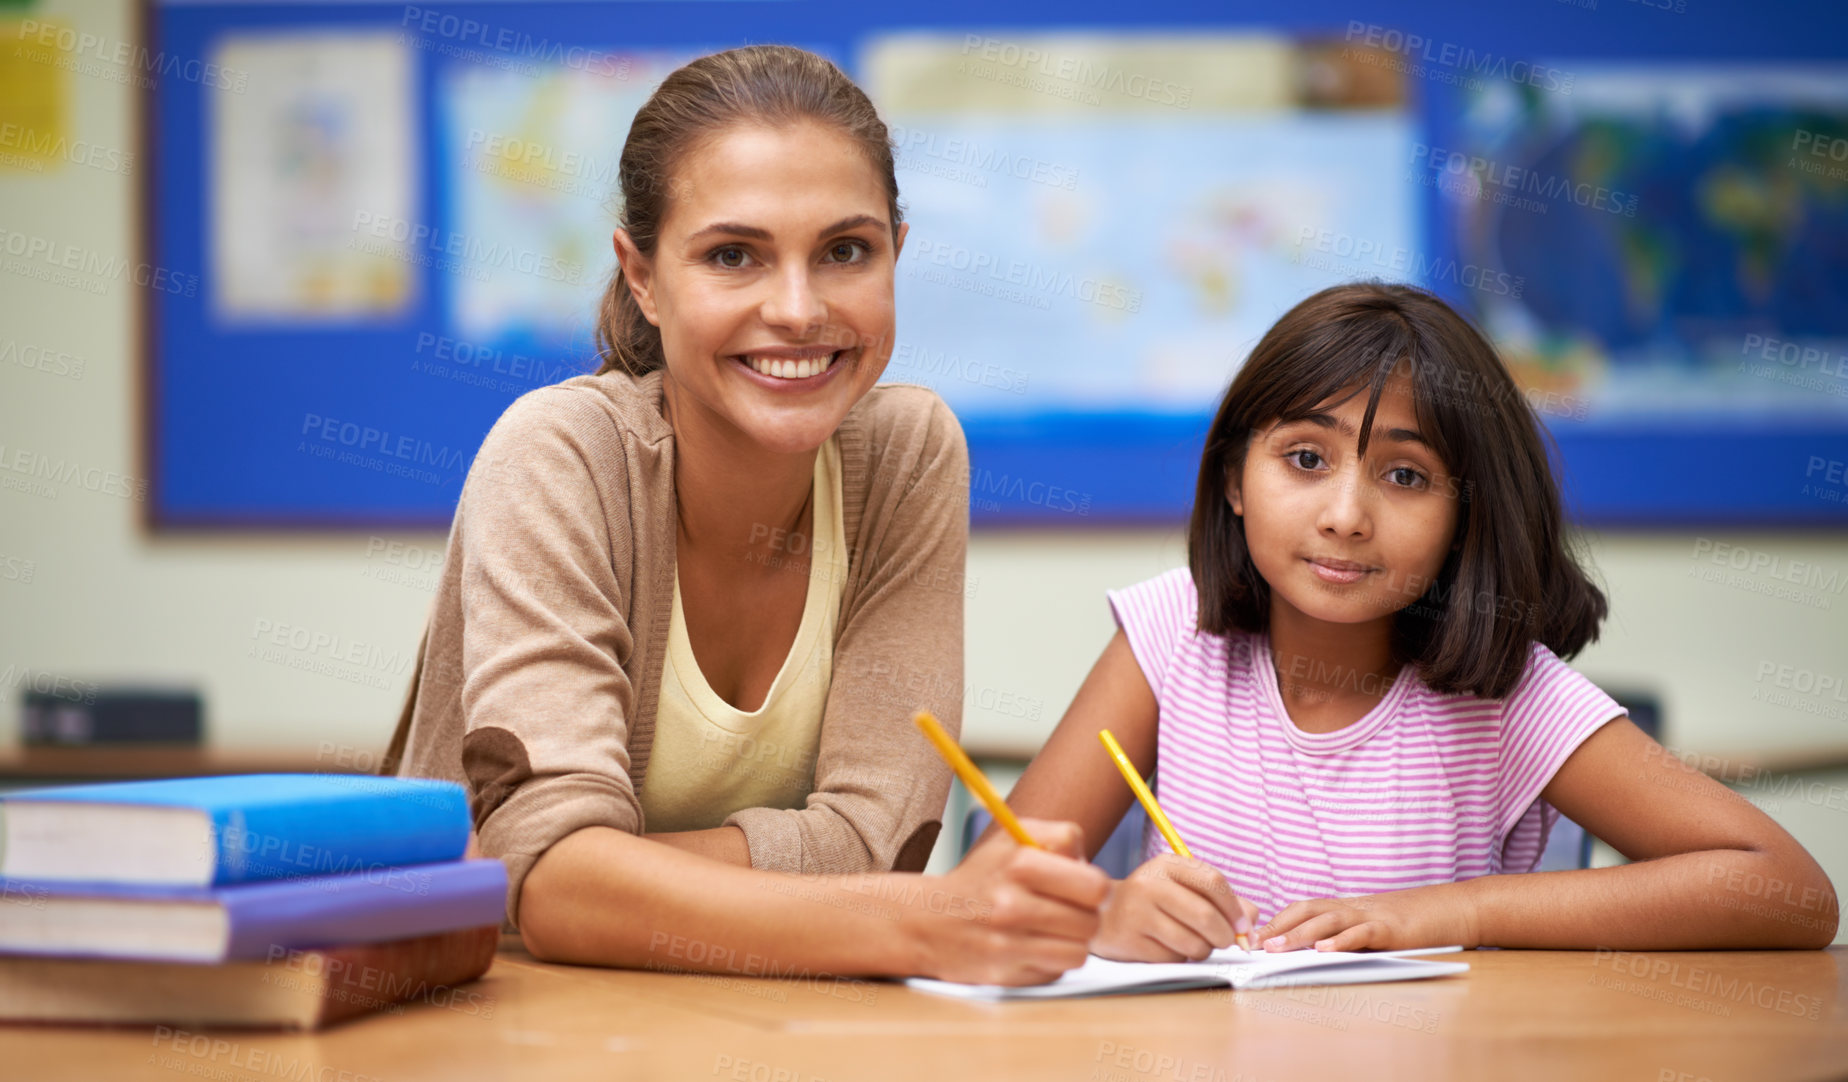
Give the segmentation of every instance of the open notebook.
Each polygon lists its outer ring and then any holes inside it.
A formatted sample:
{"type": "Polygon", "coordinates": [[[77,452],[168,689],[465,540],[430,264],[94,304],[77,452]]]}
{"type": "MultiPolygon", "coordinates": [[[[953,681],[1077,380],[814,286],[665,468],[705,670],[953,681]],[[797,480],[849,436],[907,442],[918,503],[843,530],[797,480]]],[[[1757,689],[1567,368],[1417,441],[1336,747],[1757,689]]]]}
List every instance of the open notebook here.
{"type": "Polygon", "coordinates": [[[1412,956],[1462,951],[1460,945],[1385,952],[1325,952],[1302,950],[1279,953],[1247,952],[1234,947],[1216,951],[1202,962],[1140,963],[1111,961],[1092,955],[1084,964],[1048,984],[1023,987],[965,984],[921,978],[906,980],[907,985],[922,992],[964,999],[995,1000],[1048,999],[1229,987],[1242,990],[1283,987],[1399,981],[1449,975],[1468,971],[1467,963],[1422,961],[1412,956]]]}

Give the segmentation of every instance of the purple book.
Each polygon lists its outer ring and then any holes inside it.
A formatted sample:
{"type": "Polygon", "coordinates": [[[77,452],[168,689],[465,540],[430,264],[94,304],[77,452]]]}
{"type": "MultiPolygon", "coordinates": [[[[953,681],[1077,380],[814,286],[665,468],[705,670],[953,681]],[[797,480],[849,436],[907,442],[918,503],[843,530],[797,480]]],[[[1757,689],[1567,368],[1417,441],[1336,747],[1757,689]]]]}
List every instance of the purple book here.
{"type": "Polygon", "coordinates": [[[213,963],[278,957],[289,950],[387,941],[501,923],[508,885],[504,866],[499,860],[484,859],[382,868],[355,874],[302,878],[210,888],[160,887],[0,879],[0,953],[213,963]]]}

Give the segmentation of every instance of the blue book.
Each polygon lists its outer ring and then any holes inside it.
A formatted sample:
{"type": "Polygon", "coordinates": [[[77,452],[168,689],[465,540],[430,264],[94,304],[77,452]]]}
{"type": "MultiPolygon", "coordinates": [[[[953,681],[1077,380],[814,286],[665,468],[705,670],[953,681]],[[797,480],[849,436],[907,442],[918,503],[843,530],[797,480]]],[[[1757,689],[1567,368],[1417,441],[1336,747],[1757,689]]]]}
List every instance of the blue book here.
{"type": "Polygon", "coordinates": [[[471,822],[464,790],[452,782],[359,775],[269,774],[95,784],[22,791],[0,797],[0,879],[183,886],[204,886],[361,872],[384,867],[455,860],[465,852],[471,822]]]}
{"type": "Polygon", "coordinates": [[[500,924],[506,903],[507,875],[500,860],[483,859],[385,868],[359,873],[210,888],[158,887],[0,880],[0,954],[215,963],[234,960],[273,960],[295,950],[381,942],[500,924]]]}

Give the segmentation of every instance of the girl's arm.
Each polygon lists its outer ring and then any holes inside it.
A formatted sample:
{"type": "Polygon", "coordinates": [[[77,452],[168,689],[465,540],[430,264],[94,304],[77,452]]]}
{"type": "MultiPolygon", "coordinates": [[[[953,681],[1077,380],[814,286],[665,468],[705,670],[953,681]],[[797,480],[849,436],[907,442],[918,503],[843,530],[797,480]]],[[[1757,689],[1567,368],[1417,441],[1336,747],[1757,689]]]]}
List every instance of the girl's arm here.
{"type": "Polygon", "coordinates": [[[1028,828],[1050,852],[997,843],[942,878],[892,873],[851,876],[807,877],[730,866],[609,827],[585,827],[553,845],[535,863],[525,881],[517,919],[523,940],[533,955],[545,961],[761,976],[798,974],[892,976],[924,975],[974,983],[1027,984],[1044,982],[1083,962],[1109,880],[1100,871],[1076,859],[1079,832],[1070,824],[1033,821],[1028,828]]]}
{"type": "MultiPolygon", "coordinates": [[[[1121,820],[1134,797],[1100,743],[1097,732],[1109,727],[1134,765],[1145,778],[1156,762],[1157,702],[1134,657],[1124,632],[1120,628],[1106,646],[1055,730],[1007,798],[1010,807],[1021,814],[1076,823],[1082,829],[1086,858],[1094,857],[1121,820]]],[[[978,844],[986,843],[997,831],[992,823],[978,844]]]]}
{"type": "Polygon", "coordinates": [[[1486,876],[1468,881],[1353,898],[1306,901],[1288,906],[1260,934],[1267,949],[1390,949],[1458,943],[1468,946],[1586,949],[1600,947],[1639,950],[1824,947],[1836,936],[1839,906],[1833,888],[1818,864],[1787,832],[1744,798],[1676,759],[1629,721],[1621,716],[1600,728],[1571,755],[1542,793],[1543,798],[1635,863],[1612,868],[1486,876]]]}
{"type": "MultiPolygon", "coordinates": [[[[1009,805],[1022,814],[1077,823],[1083,832],[1084,856],[1093,857],[1118,825],[1134,797],[1097,737],[1100,729],[1110,729],[1139,773],[1146,778],[1156,761],[1158,704],[1123,631],[1119,629],[1105,648],[1057,728],[1008,797],[1009,805]]],[[[1147,862],[1130,877],[1114,885],[1104,907],[1102,925],[1091,949],[1102,956],[1127,961],[1173,961],[1204,958],[1212,949],[1231,945],[1238,933],[1251,930],[1257,914],[1254,906],[1239,899],[1215,868],[1169,854],[1147,862]]],[[[997,830],[992,824],[971,854],[994,842],[997,830]]]]}

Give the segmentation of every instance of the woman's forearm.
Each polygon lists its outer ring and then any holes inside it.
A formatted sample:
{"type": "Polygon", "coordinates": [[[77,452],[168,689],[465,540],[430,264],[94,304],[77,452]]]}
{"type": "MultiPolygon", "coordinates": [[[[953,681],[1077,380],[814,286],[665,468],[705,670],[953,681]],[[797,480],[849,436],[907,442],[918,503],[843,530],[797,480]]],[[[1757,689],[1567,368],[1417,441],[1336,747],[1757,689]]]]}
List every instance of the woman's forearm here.
{"type": "Polygon", "coordinates": [[[722,826],[713,829],[645,834],[648,840],[734,866],[748,868],[752,866],[749,847],[743,830],[735,826],[722,826]]]}
{"type": "MultiPolygon", "coordinates": [[[[803,877],[749,869],[696,855],[690,848],[636,836],[602,826],[580,830],[551,847],[534,866],[523,884],[518,916],[527,949],[542,960],[627,967],[769,975],[807,970],[843,975],[894,975],[920,972],[920,963],[897,907],[876,905],[845,878],[803,877]]],[[[894,875],[883,878],[916,882],[921,877],[894,875]]],[[[903,884],[893,883],[893,893],[903,894],[903,884]]]]}
{"type": "Polygon", "coordinates": [[[982,984],[1041,984],[1082,963],[1110,883],[1098,869],[1078,859],[1081,832],[1073,824],[1026,819],[1025,825],[1044,848],[991,843],[943,876],[890,873],[808,877],[736,867],[607,827],[586,827],[555,844],[533,865],[522,885],[517,916],[525,944],[542,960],[653,969],[706,971],[752,976],[926,976],[982,984]]]}
{"type": "Polygon", "coordinates": [[[1484,877],[1430,890],[1464,891],[1475,916],[1479,945],[1518,948],[1613,948],[1639,950],[1820,947],[1830,944],[1838,928],[1839,902],[1827,878],[1805,853],[1727,849],[1692,852],[1608,868],[1484,877]]]}

